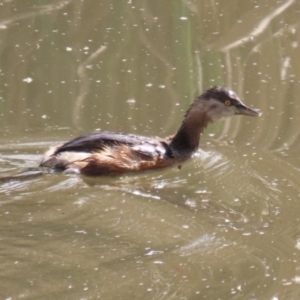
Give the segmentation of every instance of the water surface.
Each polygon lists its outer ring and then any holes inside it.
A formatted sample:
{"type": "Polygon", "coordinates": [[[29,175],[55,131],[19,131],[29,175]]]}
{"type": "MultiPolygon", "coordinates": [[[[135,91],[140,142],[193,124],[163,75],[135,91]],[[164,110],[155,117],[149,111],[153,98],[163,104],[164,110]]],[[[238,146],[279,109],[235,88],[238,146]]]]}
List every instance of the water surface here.
{"type": "Polygon", "coordinates": [[[13,176],[29,168],[36,168],[45,149],[79,135],[96,129],[166,136],[176,131],[187,108],[196,96],[212,85],[224,85],[233,88],[250,107],[260,108],[261,118],[237,117],[212,124],[201,138],[201,147],[194,157],[179,170],[175,168],[156,172],[111,178],[87,178],[54,173],[22,180],[2,181],[0,187],[0,273],[0,296],[5,299],[300,299],[300,254],[299,197],[300,193],[299,132],[299,25],[300,1],[205,2],[176,0],[171,3],[154,1],[40,1],[33,5],[31,1],[12,1],[2,2],[0,13],[0,119],[1,123],[0,176],[13,176]]]}

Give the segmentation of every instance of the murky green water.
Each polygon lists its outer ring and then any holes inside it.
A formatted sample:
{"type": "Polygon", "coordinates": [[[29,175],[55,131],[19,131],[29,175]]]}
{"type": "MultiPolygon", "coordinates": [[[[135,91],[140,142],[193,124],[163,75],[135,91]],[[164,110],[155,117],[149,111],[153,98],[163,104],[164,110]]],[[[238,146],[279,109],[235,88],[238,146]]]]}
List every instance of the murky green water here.
{"type": "Polygon", "coordinates": [[[238,117],[212,124],[201,139],[201,150],[182,168],[114,178],[85,178],[63,175],[47,175],[22,181],[14,180],[0,183],[0,299],[7,299],[300,299],[300,186],[299,135],[300,53],[299,48],[300,28],[300,1],[161,1],[110,0],[60,1],[12,1],[0,1],[0,177],[11,176],[38,165],[42,153],[51,146],[97,128],[104,130],[166,136],[176,131],[188,106],[204,89],[217,84],[232,87],[250,107],[259,108],[264,115],[259,118],[238,117]]]}

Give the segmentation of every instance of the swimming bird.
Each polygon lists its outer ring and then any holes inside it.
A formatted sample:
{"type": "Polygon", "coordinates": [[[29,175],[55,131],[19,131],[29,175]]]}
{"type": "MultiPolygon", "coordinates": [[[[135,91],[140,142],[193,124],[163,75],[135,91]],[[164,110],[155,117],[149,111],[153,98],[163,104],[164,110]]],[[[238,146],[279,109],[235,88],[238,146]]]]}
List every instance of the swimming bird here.
{"type": "Polygon", "coordinates": [[[63,171],[67,173],[74,173],[89,176],[114,175],[160,169],[175,165],[180,166],[185,161],[189,159],[197,150],[199,145],[200,137],[207,125],[221,118],[236,115],[259,116],[257,111],[246,106],[240,99],[235,92],[230,89],[225,87],[216,86],[207,90],[194,101],[187,111],[180,127],[175,135],[166,138],[154,137],[149,137],[131,134],[108,132],[95,132],[80,136],[61,145],[52,148],[44,154],[40,167],[58,171],[63,171]]]}

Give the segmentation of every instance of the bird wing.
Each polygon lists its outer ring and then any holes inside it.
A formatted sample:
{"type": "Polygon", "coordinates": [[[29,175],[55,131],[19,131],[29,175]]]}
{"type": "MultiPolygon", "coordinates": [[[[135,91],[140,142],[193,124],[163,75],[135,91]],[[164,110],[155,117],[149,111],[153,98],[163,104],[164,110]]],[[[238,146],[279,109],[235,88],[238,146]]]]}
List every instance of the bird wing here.
{"type": "Polygon", "coordinates": [[[167,144],[160,139],[146,137],[144,136],[130,134],[107,132],[95,132],[89,134],[78,137],[68,142],[57,148],[53,155],[56,155],[62,152],[70,151],[79,152],[99,152],[103,151],[108,148],[128,147],[134,154],[143,159],[152,159],[158,156],[163,156],[168,148],[167,144]]]}

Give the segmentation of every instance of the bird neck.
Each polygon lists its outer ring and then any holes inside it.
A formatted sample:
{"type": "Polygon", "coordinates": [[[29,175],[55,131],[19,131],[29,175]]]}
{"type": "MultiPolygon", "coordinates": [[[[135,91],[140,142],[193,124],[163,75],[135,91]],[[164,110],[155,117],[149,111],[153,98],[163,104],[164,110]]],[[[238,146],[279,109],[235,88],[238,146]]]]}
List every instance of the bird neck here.
{"type": "Polygon", "coordinates": [[[183,121],[181,126],[171,141],[170,145],[170,149],[172,156],[176,159],[181,160],[185,160],[191,157],[193,153],[197,150],[199,145],[200,137],[204,130],[210,122],[212,122],[211,118],[204,112],[194,111],[191,108],[187,113],[183,121]]]}

